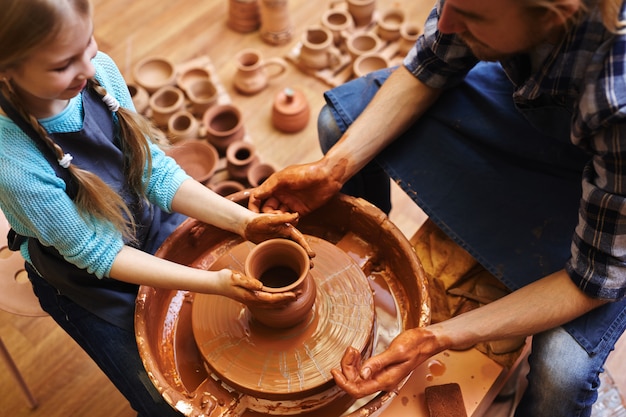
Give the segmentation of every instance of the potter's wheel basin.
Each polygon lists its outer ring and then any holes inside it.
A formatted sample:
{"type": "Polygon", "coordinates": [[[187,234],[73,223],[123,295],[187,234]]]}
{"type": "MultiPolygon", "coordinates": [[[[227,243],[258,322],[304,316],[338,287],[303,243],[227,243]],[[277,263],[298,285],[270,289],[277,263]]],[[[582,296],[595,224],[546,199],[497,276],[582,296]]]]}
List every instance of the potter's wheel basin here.
{"type": "MultiPolygon", "coordinates": [[[[315,402],[326,403],[320,398],[313,398],[297,403],[297,411],[281,402],[256,404],[246,395],[224,386],[207,374],[202,355],[195,344],[191,323],[191,307],[195,294],[183,291],[161,290],[143,286],[138,294],[135,322],[139,350],[145,366],[153,382],[166,401],[187,416],[227,417],[293,414],[313,416],[376,416],[395,398],[395,393],[382,393],[354,402],[345,395],[334,393],[337,397],[330,405],[319,408],[315,402]]],[[[341,248],[356,262],[368,279],[375,298],[375,310],[377,325],[374,344],[374,354],[384,350],[395,336],[404,329],[427,325],[430,319],[430,308],[425,275],[409,242],[380,210],[363,200],[339,194],[321,208],[302,218],[298,227],[305,234],[318,237],[341,248]]],[[[164,243],[156,255],[179,263],[208,270],[214,262],[242,241],[238,236],[189,218],[164,243]]]]}

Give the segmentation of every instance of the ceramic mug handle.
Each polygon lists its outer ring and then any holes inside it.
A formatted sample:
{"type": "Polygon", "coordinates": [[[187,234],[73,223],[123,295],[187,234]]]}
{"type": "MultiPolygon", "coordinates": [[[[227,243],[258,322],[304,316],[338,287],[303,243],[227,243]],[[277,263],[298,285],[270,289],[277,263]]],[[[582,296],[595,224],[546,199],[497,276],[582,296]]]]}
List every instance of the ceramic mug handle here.
{"type": "Polygon", "coordinates": [[[262,63],[262,67],[266,70],[267,76],[270,79],[277,77],[282,74],[287,70],[287,64],[285,60],[281,58],[277,57],[271,57],[273,58],[264,59],[262,63]]]}

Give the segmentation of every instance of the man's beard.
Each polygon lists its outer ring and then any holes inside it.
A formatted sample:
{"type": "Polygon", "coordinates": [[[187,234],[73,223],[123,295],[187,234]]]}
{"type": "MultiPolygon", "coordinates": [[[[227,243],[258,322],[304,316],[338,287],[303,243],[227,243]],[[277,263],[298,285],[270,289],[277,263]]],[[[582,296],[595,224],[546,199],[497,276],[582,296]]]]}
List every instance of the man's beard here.
{"type": "Polygon", "coordinates": [[[472,52],[479,60],[484,61],[496,62],[506,58],[513,54],[507,54],[496,51],[477,40],[470,34],[463,33],[458,35],[459,39],[468,46],[472,52]]]}

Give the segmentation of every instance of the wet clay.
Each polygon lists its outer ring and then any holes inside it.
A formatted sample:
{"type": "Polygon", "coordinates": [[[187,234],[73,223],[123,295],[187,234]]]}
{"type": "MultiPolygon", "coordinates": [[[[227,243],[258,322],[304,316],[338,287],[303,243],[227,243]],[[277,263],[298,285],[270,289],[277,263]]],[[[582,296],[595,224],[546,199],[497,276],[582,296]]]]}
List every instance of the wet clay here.
{"type": "MultiPolygon", "coordinates": [[[[138,296],[136,314],[136,333],[139,350],[152,381],[167,402],[188,416],[225,417],[256,417],[266,415],[294,415],[317,417],[337,416],[364,417],[376,415],[392,401],[403,384],[393,391],[354,401],[330,382],[331,387],[322,392],[293,400],[275,400],[258,398],[232,388],[209,375],[205,361],[205,355],[196,346],[192,324],[193,307],[198,294],[141,287],[138,296]]],[[[302,218],[298,227],[303,233],[320,238],[324,242],[341,249],[365,275],[373,297],[375,317],[373,352],[383,351],[398,333],[405,329],[428,324],[430,317],[430,305],[424,273],[409,243],[380,210],[362,200],[340,195],[321,208],[302,218]]],[[[157,255],[176,262],[207,270],[223,256],[243,242],[238,236],[190,219],[178,228],[159,250],[157,255]]],[[[319,254],[313,261],[317,269],[321,258],[319,254]]],[[[330,367],[340,366],[338,362],[330,367]]]]}
{"type": "MultiPolygon", "coordinates": [[[[368,357],[372,346],[374,319],[374,301],[367,279],[355,262],[344,252],[332,244],[315,237],[307,236],[307,240],[316,254],[314,265],[309,274],[316,282],[317,293],[312,311],[305,321],[287,329],[274,329],[257,322],[244,305],[225,297],[206,294],[197,294],[193,303],[192,328],[197,345],[214,377],[223,381],[227,385],[254,397],[277,400],[298,400],[310,395],[320,393],[335,386],[329,370],[338,364],[346,348],[352,346],[361,351],[364,357],[368,357]]],[[[212,269],[228,268],[241,270],[247,255],[254,245],[249,242],[244,242],[225,254],[212,265],[212,269]]]]}

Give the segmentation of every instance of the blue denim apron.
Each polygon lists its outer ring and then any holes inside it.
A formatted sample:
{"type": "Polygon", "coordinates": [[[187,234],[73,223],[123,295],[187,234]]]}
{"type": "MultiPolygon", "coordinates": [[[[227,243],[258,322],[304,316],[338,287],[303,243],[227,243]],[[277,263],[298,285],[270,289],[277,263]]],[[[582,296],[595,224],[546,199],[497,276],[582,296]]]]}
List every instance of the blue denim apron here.
{"type": "MultiPolygon", "coordinates": [[[[570,257],[571,241],[578,218],[582,170],[590,157],[569,141],[571,112],[565,105],[545,103],[524,109],[515,107],[512,99],[513,87],[498,63],[481,63],[471,71],[461,85],[445,92],[434,106],[423,117],[383,151],[363,170],[369,177],[382,168],[424,211],[441,229],[471,254],[480,263],[513,291],[562,268],[570,257]]],[[[610,351],[626,325],[626,299],[599,308],[565,325],[565,329],[591,354],[610,351]]],[[[327,103],[341,131],[345,131],[358,116],[393,70],[386,69],[349,82],[325,93],[327,103]]],[[[382,207],[388,206],[388,191],[367,190],[365,198],[382,207]]]]}
{"type": "MultiPolygon", "coordinates": [[[[88,89],[82,93],[84,116],[83,127],[80,131],[51,135],[65,152],[74,155],[72,163],[97,175],[124,198],[134,217],[136,225],[136,241],[130,244],[146,253],[154,253],[166,238],[186,217],[176,213],[168,214],[144,200],[139,199],[131,193],[127,186],[123,168],[124,158],[111,112],[96,93],[88,89]]],[[[54,248],[45,247],[33,239],[29,239],[29,254],[35,267],[43,276],[46,281],[74,302],[102,319],[127,330],[133,330],[135,300],[139,286],[107,278],[99,279],[95,276],[65,261],[54,248]]]]}

